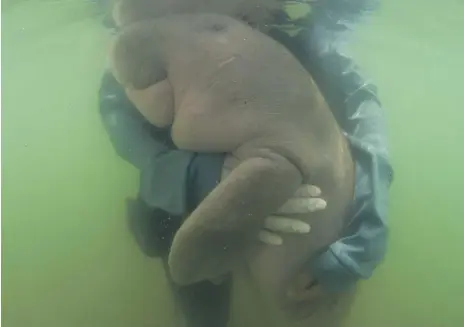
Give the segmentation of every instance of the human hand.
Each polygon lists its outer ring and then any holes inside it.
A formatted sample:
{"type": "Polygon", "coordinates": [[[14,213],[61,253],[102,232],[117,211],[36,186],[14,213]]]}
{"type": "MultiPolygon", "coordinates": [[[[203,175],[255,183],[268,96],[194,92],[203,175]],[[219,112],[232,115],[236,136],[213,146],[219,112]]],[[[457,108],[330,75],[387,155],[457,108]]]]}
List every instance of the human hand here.
{"type": "Polygon", "coordinates": [[[264,227],[258,234],[258,239],[264,243],[271,245],[281,245],[283,242],[282,233],[305,234],[310,232],[310,225],[298,219],[290,217],[291,215],[309,213],[325,209],[327,205],[326,201],[319,197],[321,194],[321,190],[316,186],[307,184],[302,186],[296,191],[295,195],[282,206],[275,215],[266,218],[264,227]]]}
{"type": "MultiPolygon", "coordinates": [[[[276,214],[266,218],[264,228],[257,234],[260,241],[269,245],[281,245],[283,242],[282,233],[305,234],[310,232],[310,225],[298,219],[290,217],[293,215],[309,213],[325,209],[327,205],[326,201],[320,198],[321,192],[319,187],[312,185],[305,184],[298,189],[292,198],[287,201],[278,211],[276,214]]],[[[238,159],[228,154],[225,159],[222,171],[222,180],[240,163],[238,159]]]]}

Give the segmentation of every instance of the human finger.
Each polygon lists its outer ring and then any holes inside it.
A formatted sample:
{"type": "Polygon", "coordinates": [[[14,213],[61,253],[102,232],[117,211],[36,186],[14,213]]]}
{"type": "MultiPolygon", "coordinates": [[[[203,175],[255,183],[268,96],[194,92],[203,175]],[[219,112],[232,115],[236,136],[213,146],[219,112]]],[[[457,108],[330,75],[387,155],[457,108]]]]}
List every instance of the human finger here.
{"type": "Polygon", "coordinates": [[[272,216],[265,219],[265,228],[274,232],[285,233],[293,233],[302,234],[309,233],[310,229],[310,225],[298,219],[287,218],[287,217],[272,216]]]}
{"type": "Polygon", "coordinates": [[[285,215],[286,214],[300,214],[312,212],[321,210],[326,209],[327,203],[324,199],[320,198],[292,198],[285,203],[282,207],[280,207],[277,213],[285,215]]]}
{"type": "Polygon", "coordinates": [[[322,192],[320,188],[318,186],[307,184],[305,184],[298,188],[297,192],[295,193],[294,197],[316,197],[320,196],[322,192]]]}
{"type": "Polygon", "coordinates": [[[258,234],[258,239],[262,242],[269,245],[282,245],[283,241],[282,237],[276,234],[266,230],[261,230],[258,234]]]}

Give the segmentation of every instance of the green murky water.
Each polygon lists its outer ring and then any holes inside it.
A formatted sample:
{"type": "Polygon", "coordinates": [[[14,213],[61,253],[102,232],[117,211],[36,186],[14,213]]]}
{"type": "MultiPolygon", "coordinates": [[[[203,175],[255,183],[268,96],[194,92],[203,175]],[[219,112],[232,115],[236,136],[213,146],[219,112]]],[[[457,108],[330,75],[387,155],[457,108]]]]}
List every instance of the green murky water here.
{"type": "MultiPolygon", "coordinates": [[[[2,212],[2,286],[3,322],[5,327],[81,327],[171,326],[175,314],[159,262],[143,258],[125,230],[123,199],[135,192],[137,185],[136,172],[116,157],[100,124],[96,103],[96,93],[105,63],[105,52],[108,36],[94,16],[92,6],[75,0],[11,1],[5,3],[2,14],[2,162],[3,207],[2,212]]],[[[464,38],[464,2],[457,0],[430,1],[408,0],[385,1],[383,9],[370,24],[365,25],[352,45],[358,61],[375,80],[388,115],[392,159],[396,172],[396,179],[391,191],[391,240],[387,258],[371,280],[363,283],[346,326],[359,327],[456,327],[464,325],[464,262],[462,239],[464,232],[464,210],[462,197],[464,184],[464,93],[462,89],[464,73],[464,38]]]]}

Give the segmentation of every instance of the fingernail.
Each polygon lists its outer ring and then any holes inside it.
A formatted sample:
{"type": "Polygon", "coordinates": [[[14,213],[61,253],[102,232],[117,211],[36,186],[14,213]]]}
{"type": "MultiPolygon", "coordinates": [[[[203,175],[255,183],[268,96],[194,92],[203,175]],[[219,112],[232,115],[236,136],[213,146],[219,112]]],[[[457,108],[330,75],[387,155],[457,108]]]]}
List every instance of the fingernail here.
{"type": "Polygon", "coordinates": [[[310,199],[309,204],[309,211],[311,212],[325,209],[327,205],[327,202],[323,199],[318,198],[316,199],[310,199]]]}
{"type": "Polygon", "coordinates": [[[281,237],[271,234],[270,233],[261,231],[260,233],[259,231],[258,237],[260,241],[269,245],[273,245],[277,246],[282,245],[283,241],[281,237]]]}
{"type": "Polygon", "coordinates": [[[316,204],[316,209],[319,210],[325,209],[327,206],[327,202],[325,200],[321,199],[319,199],[319,200],[316,204]]]}
{"type": "Polygon", "coordinates": [[[295,232],[302,233],[309,233],[310,231],[310,225],[306,223],[302,222],[297,223],[299,224],[294,225],[294,228],[295,232]]]}
{"type": "Polygon", "coordinates": [[[308,191],[309,195],[315,197],[320,195],[321,193],[321,189],[318,187],[314,185],[309,185],[308,187],[308,191]]]}

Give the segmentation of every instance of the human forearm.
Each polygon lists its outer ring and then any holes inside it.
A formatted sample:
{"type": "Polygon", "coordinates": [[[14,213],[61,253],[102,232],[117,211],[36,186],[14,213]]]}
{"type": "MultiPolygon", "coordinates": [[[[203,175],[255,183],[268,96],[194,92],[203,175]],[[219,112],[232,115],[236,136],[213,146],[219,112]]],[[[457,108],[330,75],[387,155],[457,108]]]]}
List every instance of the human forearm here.
{"type": "Polygon", "coordinates": [[[142,198],[150,207],[162,209],[174,215],[185,215],[198,200],[194,195],[205,196],[213,186],[211,181],[219,178],[222,165],[222,155],[197,154],[186,151],[177,150],[171,142],[169,130],[155,128],[144,119],[127,98],[122,88],[109,72],[103,78],[99,94],[100,113],[103,124],[117,153],[124,159],[136,167],[141,172],[140,185],[140,194],[142,198]]]}
{"type": "Polygon", "coordinates": [[[138,169],[143,169],[152,157],[170,150],[172,146],[169,142],[169,135],[167,131],[161,129],[157,130],[153,129],[137,110],[127,97],[122,87],[114,78],[111,73],[107,72],[103,77],[99,93],[99,110],[102,121],[114,148],[119,155],[138,169]]]}

